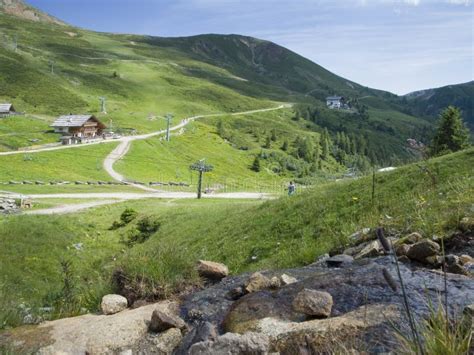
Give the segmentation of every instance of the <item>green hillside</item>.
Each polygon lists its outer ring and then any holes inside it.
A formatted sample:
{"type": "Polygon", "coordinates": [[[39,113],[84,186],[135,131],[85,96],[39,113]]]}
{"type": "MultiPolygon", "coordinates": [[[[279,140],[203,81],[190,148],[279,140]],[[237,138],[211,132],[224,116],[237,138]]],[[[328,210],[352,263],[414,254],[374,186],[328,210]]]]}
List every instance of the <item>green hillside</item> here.
{"type": "Polygon", "coordinates": [[[126,202],[68,216],[9,216],[0,219],[0,267],[3,272],[0,279],[0,327],[17,324],[19,314],[15,311],[22,302],[28,306],[37,307],[61,304],[62,275],[60,261],[65,259],[70,263],[76,304],[57,316],[69,314],[83,307],[92,310],[96,308],[102,295],[114,290],[110,276],[118,269],[126,276],[129,284],[140,297],[160,297],[198,282],[194,270],[195,261],[200,258],[224,262],[229,266],[232,273],[253,270],[290,267],[311,263],[319,255],[347,244],[349,235],[363,228],[381,225],[404,234],[415,230],[426,236],[443,236],[456,229],[461,218],[474,215],[472,209],[474,190],[471,168],[474,164],[474,148],[421,163],[405,166],[393,172],[376,174],[375,195],[372,201],[372,177],[323,184],[308,191],[299,190],[297,195],[272,201],[179,200],[167,201],[147,200],[126,202]],[[111,228],[114,221],[118,221],[125,208],[132,208],[138,212],[138,218],[126,226],[111,228]],[[155,232],[140,234],[139,226],[153,226],[155,232]]]}
{"type": "Polygon", "coordinates": [[[409,108],[409,112],[415,115],[425,117],[436,118],[444,108],[450,105],[460,108],[462,112],[464,120],[471,129],[474,130],[474,81],[456,85],[451,85],[439,88],[414,92],[404,96],[402,101],[407,104],[409,108]]]}
{"type": "MultiPolygon", "coordinates": [[[[320,66],[274,43],[239,35],[204,35],[182,38],[173,38],[97,33],[46,20],[35,22],[0,12],[1,33],[4,39],[0,56],[1,77],[0,84],[0,101],[12,102],[19,111],[46,116],[50,121],[57,115],[67,113],[94,113],[116,131],[128,134],[133,131],[150,132],[164,127],[163,113],[173,112],[176,119],[199,114],[222,112],[228,113],[275,106],[277,102],[304,103],[311,106],[324,106],[324,97],[334,94],[344,95],[351,101],[365,106],[371,124],[366,124],[353,115],[352,122],[346,125],[345,118],[333,120],[337,115],[325,110],[318,125],[309,124],[305,129],[312,134],[321,135],[325,128],[329,129],[330,138],[334,141],[339,130],[332,129],[333,125],[343,126],[346,133],[361,134],[370,141],[369,151],[363,154],[370,164],[393,164],[413,158],[405,151],[406,138],[426,138],[417,132],[425,132],[432,123],[401,113],[403,106],[393,94],[364,87],[331,73],[320,66]],[[107,98],[107,114],[99,114],[99,100],[102,96],[107,98]],[[390,150],[381,151],[377,148],[380,141],[390,141],[390,150]]],[[[32,137],[45,131],[36,127],[27,128],[19,122],[17,126],[10,124],[11,129],[32,137]]],[[[25,141],[11,141],[0,134],[0,146],[3,150],[23,148],[25,141]]],[[[351,167],[352,163],[342,162],[338,159],[342,166],[351,167]]],[[[272,128],[266,120],[267,130],[272,128]]]]}

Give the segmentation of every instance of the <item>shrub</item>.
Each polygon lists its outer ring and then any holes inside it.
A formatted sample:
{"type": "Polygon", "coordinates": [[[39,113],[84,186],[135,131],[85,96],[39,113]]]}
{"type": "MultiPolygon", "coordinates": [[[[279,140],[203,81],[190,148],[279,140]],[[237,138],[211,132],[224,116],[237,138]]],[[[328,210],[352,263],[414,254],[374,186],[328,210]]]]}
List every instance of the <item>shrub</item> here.
{"type": "Polygon", "coordinates": [[[143,243],[150,238],[150,236],[157,232],[161,226],[161,222],[149,216],[145,216],[138,221],[135,229],[129,231],[127,240],[125,242],[128,246],[132,246],[138,243],[143,243]]]}

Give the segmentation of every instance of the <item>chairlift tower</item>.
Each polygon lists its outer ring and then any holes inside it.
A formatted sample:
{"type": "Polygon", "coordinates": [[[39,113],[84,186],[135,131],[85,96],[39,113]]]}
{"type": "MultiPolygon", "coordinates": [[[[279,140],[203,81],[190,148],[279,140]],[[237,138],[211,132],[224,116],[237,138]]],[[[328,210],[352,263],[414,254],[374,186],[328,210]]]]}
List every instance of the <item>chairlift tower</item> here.
{"type": "Polygon", "coordinates": [[[54,74],[54,69],[55,61],[53,60],[49,60],[50,70],[51,68],[51,74],[54,74]]]}
{"type": "Polygon", "coordinates": [[[203,173],[212,171],[214,168],[213,166],[205,163],[205,157],[197,162],[191,165],[190,168],[192,170],[198,171],[199,175],[198,183],[197,198],[201,200],[202,191],[202,187],[203,173]]]}
{"type": "Polygon", "coordinates": [[[170,127],[171,121],[173,117],[174,116],[170,113],[169,113],[165,115],[165,118],[167,122],[166,137],[166,141],[169,142],[170,140],[170,127]]]}
{"type": "Polygon", "coordinates": [[[99,97],[101,108],[101,113],[107,114],[106,109],[106,98],[104,97],[99,97]]]}

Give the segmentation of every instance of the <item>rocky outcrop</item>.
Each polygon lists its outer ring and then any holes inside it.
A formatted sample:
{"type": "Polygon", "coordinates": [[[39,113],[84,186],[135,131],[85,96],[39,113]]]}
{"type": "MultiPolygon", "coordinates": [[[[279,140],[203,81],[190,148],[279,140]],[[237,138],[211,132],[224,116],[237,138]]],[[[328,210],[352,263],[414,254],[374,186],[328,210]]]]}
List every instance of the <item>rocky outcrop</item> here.
{"type": "Polygon", "coordinates": [[[158,308],[153,311],[150,322],[149,326],[149,330],[153,332],[162,332],[167,330],[171,328],[175,328],[182,329],[186,327],[186,323],[179,317],[171,313],[159,308],[158,308]]]}
{"type": "Polygon", "coordinates": [[[128,302],[126,298],[120,295],[112,294],[107,295],[103,296],[101,303],[101,309],[103,314],[108,315],[114,314],[122,311],[126,309],[128,305],[128,302]]]}

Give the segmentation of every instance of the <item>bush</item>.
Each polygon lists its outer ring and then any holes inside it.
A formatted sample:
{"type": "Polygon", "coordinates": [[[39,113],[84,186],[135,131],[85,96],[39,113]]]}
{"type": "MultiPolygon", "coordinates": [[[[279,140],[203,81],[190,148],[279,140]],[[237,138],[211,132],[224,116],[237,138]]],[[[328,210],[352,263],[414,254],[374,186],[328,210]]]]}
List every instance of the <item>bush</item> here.
{"type": "Polygon", "coordinates": [[[149,216],[145,216],[138,221],[135,229],[129,231],[127,239],[125,242],[130,247],[138,243],[143,243],[150,238],[150,236],[157,232],[161,226],[161,222],[149,216]]]}
{"type": "Polygon", "coordinates": [[[126,208],[122,213],[120,217],[120,221],[114,221],[109,229],[110,230],[115,230],[123,227],[127,225],[131,222],[137,218],[138,212],[130,208],[126,208]]]}

